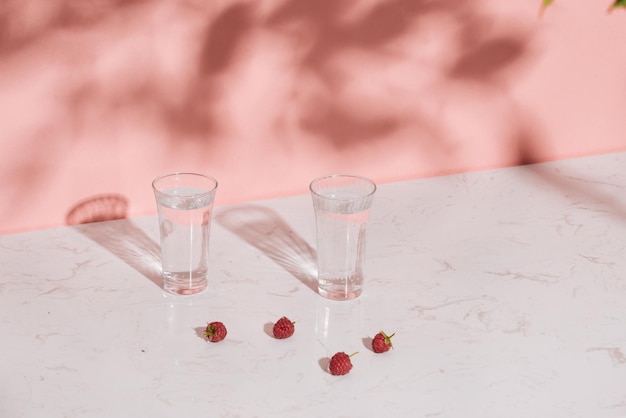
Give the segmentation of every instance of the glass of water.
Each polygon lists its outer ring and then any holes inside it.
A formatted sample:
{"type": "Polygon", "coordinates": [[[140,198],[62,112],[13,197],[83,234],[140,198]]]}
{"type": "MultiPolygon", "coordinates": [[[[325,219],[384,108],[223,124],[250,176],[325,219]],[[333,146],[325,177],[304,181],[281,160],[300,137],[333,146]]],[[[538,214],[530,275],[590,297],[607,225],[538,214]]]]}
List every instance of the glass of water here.
{"type": "Polygon", "coordinates": [[[318,291],[322,297],[337,300],[349,300],[360,296],[363,290],[363,265],[365,256],[366,236],[366,227],[376,187],[372,180],[359,176],[338,174],[317,178],[311,182],[310,187],[316,221],[317,239],[318,291]]]}
{"type": "Polygon", "coordinates": [[[207,287],[207,280],[210,230],[212,209],[218,183],[213,177],[195,173],[182,173],[178,172],[157,177],[152,183],[157,205],[160,230],[161,249],[163,284],[164,290],[174,294],[187,295],[195,294],[204,291],[207,287]]]}

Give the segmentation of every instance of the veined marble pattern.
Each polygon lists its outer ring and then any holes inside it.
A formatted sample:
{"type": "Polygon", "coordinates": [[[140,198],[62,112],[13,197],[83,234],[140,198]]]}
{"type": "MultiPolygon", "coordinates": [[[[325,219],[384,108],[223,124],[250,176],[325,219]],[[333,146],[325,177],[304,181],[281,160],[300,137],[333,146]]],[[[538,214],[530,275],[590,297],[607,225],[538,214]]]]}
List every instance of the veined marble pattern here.
{"type": "Polygon", "coordinates": [[[160,289],[158,236],[156,216],[40,231],[0,237],[0,330],[2,337],[0,364],[0,417],[237,417],[406,416],[435,417],[626,417],[626,154],[618,153],[567,161],[380,185],[369,223],[365,293],[352,302],[324,301],[315,291],[315,224],[309,195],[216,208],[212,228],[210,290],[194,297],[169,296],[160,289]],[[326,371],[329,356],[338,351],[354,352],[352,373],[337,378],[326,371]],[[296,322],[296,334],[288,340],[270,338],[271,323],[284,314],[296,322]],[[228,326],[227,340],[213,345],[201,338],[205,324],[218,319],[228,326]],[[374,355],[368,343],[379,330],[396,333],[393,351],[374,355]]]}

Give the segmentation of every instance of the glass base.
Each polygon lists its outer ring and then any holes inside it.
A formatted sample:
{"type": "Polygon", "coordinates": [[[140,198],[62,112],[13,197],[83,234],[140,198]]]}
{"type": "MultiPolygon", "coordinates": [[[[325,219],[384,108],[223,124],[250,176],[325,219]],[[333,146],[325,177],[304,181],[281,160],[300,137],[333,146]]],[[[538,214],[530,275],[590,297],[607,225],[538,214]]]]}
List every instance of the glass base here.
{"type": "Polygon", "coordinates": [[[200,293],[207,289],[207,279],[205,273],[199,274],[190,274],[189,272],[168,273],[163,275],[163,289],[168,292],[177,295],[192,295],[200,293]]]}
{"type": "Polygon", "coordinates": [[[362,288],[352,289],[347,289],[343,286],[339,287],[339,285],[337,289],[330,289],[318,288],[318,293],[326,299],[341,301],[351,300],[359,297],[362,293],[362,288]]]}

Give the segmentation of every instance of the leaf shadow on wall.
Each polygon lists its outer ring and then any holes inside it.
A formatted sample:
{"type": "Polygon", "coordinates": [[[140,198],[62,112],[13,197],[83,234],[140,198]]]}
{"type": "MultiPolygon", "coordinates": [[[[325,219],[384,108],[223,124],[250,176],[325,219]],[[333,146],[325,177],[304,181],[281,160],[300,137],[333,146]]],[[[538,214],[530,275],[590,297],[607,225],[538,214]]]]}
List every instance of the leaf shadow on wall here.
{"type": "MultiPolygon", "coordinates": [[[[14,152],[22,158],[7,161],[8,171],[20,174],[14,176],[19,184],[7,191],[7,199],[15,203],[0,207],[3,218],[9,219],[24,209],[21,205],[33,205],[21,197],[24,191],[32,192],[56,179],[63,170],[58,169],[62,164],[83,167],[69,158],[75,148],[91,148],[107,150],[126,137],[128,127],[138,127],[142,130],[151,130],[170,139],[165,145],[173,149],[181,141],[199,138],[194,144],[201,152],[212,146],[211,140],[219,129],[212,116],[215,104],[218,100],[214,78],[228,69],[228,60],[207,70],[190,66],[189,74],[182,77],[165,76],[159,57],[154,55],[150,38],[143,35],[152,23],[150,19],[156,7],[162,7],[163,3],[150,0],[107,0],[95,2],[77,2],[69,0],[52,0],[34,14],[28,5],[15,2],[5,8],[0,6],[0,68],[15,68],[15,73],[23,72],[21,83],[25,85],[45,85],[42,110],[23,113],[19,111],[19,119],[29,121],[13,144],[14,152]]],[[[87,180],[99,175],[97,170],[79,173],[87,180]]],[[[152,147],[151,141],[145,141],[144,148],[152,147]]],[[[231,40],[231,49],[237,42],[231,40]]],[[[18,84],[9,80],[11,86],[18,84]]]]}
{"type": "Polygon", "coordinates": [[[252,24],[250,20],[251,6],[236,3],[215,16],[211,15],[211,7],[181,3],[173,19],[180,19],[187,14],[195,14],[194,19],[207,19],[206,27],[188,42],[178,47],[183,49],[175,59],[187,61],[175,74],[164,63],[157,46],[150,43],[160,41],[145,36],[144,31],[153,25],[150,16],[165,5],[153,0],[112,0],[86,5],[76,2],[58,0],[51,6],[47,24],[36,32],[26,33],[18,39],[3,42],[0,34],[0,46],[39,49],[46,35],[60,31],[75,34],[76,41],[63,46],[53,42],[47,49],[56,50],[57,63],[69,62],[73,65],[62,69],[68,75],[56,94],[67,109],[67,118],[63,121],[66,137],[79,139],[96,126],[105,132],[130,123],[151,129],[169,138],[169,144],[173,150],[183,142],[192,142],[204,151],[222,131],[220,118],[215,115],[220,109],[223,83],[220,78],[237,63],[238,53],[249,39],[247,33],[252,24]],[[108,49],[124,59],[108,58],[106,72],[99,68],[90,53],[84,51],[93,49],[88,38],[106,34],[108,49]]]}
{"type": "Polygon", "coordinates": [[[246,205],[230,206],[215,215],[215,220],[222,226],[249,244],[256,248],[310,289],[317,293],[317,272],[315,250],[301,237],[272,209],[258,205],[244,204],[246,205]]]}
{"type": "MultiPolygon", "coordinates": [[[[89,41],[75,43],[57,50],[58,56],[73,63],[68,79],[59,95],[66,103],[71,117],[67,128],[75,134],[66,137],[80,138],[89,124],[101,123],[105,128],[115,122],[160,127],[168,132],[172,149],[182,141],[194,141],[197,146],[221,140],[224,93],[238,79],[225,77],[262,48],[268,51],[291,44],[291,68],[285,68],[285,76],[295,72],[293,96],[303,95],[302,88],[310,89],[308,100],[285,102],[285,108],[297,107],[299,127],[319,139],[342,149],[357,143],[380,142],[408,126],[420,125],[423,135],[416,139],[432,149],[448,150],[454,138],[448,138],[437,122],[417,109],[400,113],[374,102],[393,103],[393,92],[381,90],[368,103],[346,90],[345,86],[364,70],[383,75],[388,64],[411,58],[407,45],[414,49],[428,47],[429,39],[421,38],[428,19],[434,17],[454,23],[453,41],[460,45],[444,78],[480,82],[487,88],[495,72],[505,73],[529,53],[525,47],[529,40],[517,32],[495,34],[488,32],[489,22],[480,16],[479,2],[472,0],[460,3],[452,0],[389,0],[364,6],[349,0],[319,0],[312,2],[288,0],[264,10],[256,3],[249,1],[226,2],[219,10],[196,2],[181,2],[176,6],[204,23],[187,45],[188,71],[173,79],[163,75],[162,63],[148,53],[152,45],[137,45],[139,53],[134,53],[130,62],[112,65],[113,77],[103,80],[102,73],[94,67],[92,56],[84,53],[89,41]],[[261,31],[268,31],[289,43],[256,42],[261,31]],[[353,56],[367,56],[367,61],[358,59],[353,56]]],[[[15,37],[13,27],[0,32],[0,50],[9,51],[41,44],[47,35],[59,31],[76,34],[76,40],[87,34],[116,34],[108,41],[115,49],[127,42],[122,34],[135,35],[132,28],[152,25],[149,17],[161,4],[152,0],[110,0],[87,5],[77,2],[57,0],[50,9],[51,16],[40,29],[15,37]]],[[[0,13],[0,21],[10,22],[9,12],[0,13]]],[[[419,65],[432,65],[427,60],[419,65]]]]}
{"type": "MultiPolygon", "coordinates": [[[[368,101],[363,99],[352,81],[366,70],[385,82],[386,68],[394,63],[415,60],[410,54],[429,43],[428,21],[433,17],[452,23],[452,43],[461,45],[449,58],[450,64],[439,75],[438,85],[446,85],[449,81],[476,84],[485,90],[506,95],[506,84],[529,55],[529,38],[517,31],[489,32],[490,23],[480,16],[480,2],[473,0],[461,3],[451,0],[387,0],[364,5],[348,0],[285,1],[262,7],[253,1],[226,1],[216,8],[197,1],[171,2],[178,14],[171,19],[184,27],[190,16],[198,28],[185,44],[183,72],[170,76],[159,52],[184,46],[174,43],[165,49],[144,31],[154,25],[155,11],[164,12],[163,3],[152,0],[107,0],[89,4],[67,0],[55,0],[47,10],[51,14],[46,23],[20,35],[10,10],[0,12],[0,45],[0,54],[10,57],[14,51],[33,58],[28,68],[49,68],[63,75],[53,97],[59,97],[61,113],[55,114],[28,135],[21,150],[39,160],[46,155],[32,143],[48,142],[55,160],[63,158],[67,149],[81,141],[101,141],[105,150],[115,138],[127,138],[125,129],[138,129],[165,135],[169,153],[182,148],[180,143],[190,143],[195,154],[208,155],[214,145],[227,140],[229,104],[227,94],[238,80],[233,74],[247,65],[249,57],[272,51],[266,59],[274,59],[275,48],[291,48],[284,53],[290,56],[275,81],[289,84],[291,92],[280,105],[285,112],[261,113],[261,117],[276,118],[266,125],[276,127],[274,139],[282,142],[285,158],[289,157],[288,140],[318,141],[350,156],[351,147],[381,146],[395,134],[412,127],[419,130],[409,138],[415,145],[400,154],[417,150],[444,164],[450,157],[460,139],[450,135],[440,121],[418,107],[387,106],[395,101],[393,92],[380,85],[368,101]],[[296,114],[297,133],[282,131],[284,114],[296,114]],[[55,59],[42,65],[53,54],[55,59]],[[99,44],[92,40],[107,39],[99,44]]],[[[20,177],[29,191],[55,172],[53,167],[20,162],[10,169],[17,172],[28,171],[29,176],[20,177]]],[[[420,87],[400,84],[400,88],[417,95],[420,87]]],[[[420,66],[433,64],[426,59],[420,66]]]]}
{"type": "MultiPolygon", "coordinates": [[[[299,76],[294,91],[301,89],[304,80],[313,77],[321,87],[312,93],[313,98],[300,113],[300,126],[323,141],[328,141],[341,150],[360,143],[384,142],[390,135],[411,126],[418,126],[422,134],[414,139],[444,159],[458,138],[449,138],[439,122],[416,107],[403,113],[375,102],[394,104],[393,92],[382,89],[369,103],[346,91],[345,87],[364,70],[370,71],[384,79],[385,68],[401,61],[410,59],[411,51],[397,47],[397,42],[408,40],[407,36],[416,37],[412,42],[415,48],[428,47],[427,29],[422,29],[430,18],[441,18],[453,23],[453,43],[461,46],[447,59],[452,63],[441,72],[440,87],[450,81],[477,84],[488,90],[499,89],[502,85],[494,85],[498,74],[500,82],[527,56],[529,38],[518,32],[491,33],[487,30],[491,26],[473,9],[481,9],[472,1],[460,3],[456,1],[394,0],[377,3],[355,17],[351,15],[353,3],[347,0],[323,0],[312,2],[289,0],[273,11],[264,23],[266,27],[293,39],[295,45],[306,44],[293,68],[299,76]],[[350,58],[354,56],[366,57],[366,59],[350,58]]],[[[433,65],[428,60],[418,65],[433,65]]]]}
{"type": "MultiPolygon", "coordinates": [[[[355,14],[356,3],[349,0],[320,0],[313,2],[288,0],[262,12],[260,5],[250,1],[229,2],[215,13],[214,8],[191,2],[178,4],[196,19],[205,20],[204,26],[190,42],[189,71],[173,80],[162,75],[160,64],[147,54],[135,54],[131,63],[112,68],[118,74],[105,81],[82,50],[87,44],[78,43],[58,53],[76,63],[60,95],[66,102],[71,118],[67,128],[75,134],[66,136],[80,139],[82,130],[95,122],[93,115],[107,127],[116,122],[161,126],[169,135],[172,149],[182,141],[192,141],[208,153],[207,144],[220,140],[222,114],[225,106],[223,94],[237,79],[225,77],[261,48],[269,50],[282,47],[266,42],[255,42],[260,31],[269,31],[283,40],[291,40],[293,61],[290,68],[285,68],[285,75],[295,73],[293,96],[302,95],[303,87],[310,90],[306,101],[283,103],[286,108],[297,107],[299,127],[319,139],[342,149],[358,143],[384,142],[389,136],[409,126],[419,125],[423,134],[415,139],[434,150],[448,151],[455,138],[447,138],[439,123],[416,108],[401,114],[372,102],[393,102],[392,92],[381,91],[368,103],[346,90],[345,86],[365,69],[381,75],[389,63],[410,59],[410,51],[395,45],[409,36],[416,36],[413,48],[427,47],[429,41],[421,38],[422,24],[432,17],[443,18],[462,28],[454,32],[455,42],[462,45],[452,58],[452,68],[441,76],[453,80],[479,81],[487,88],[495,72],[505,73],[525,55],[527,39],[516,33],[492,34],[487,31],[489,24],[475,10],[480,10],[476,1],[459,2],[451,0],[391,0],[360,7],[359,13],[355,14]],[[349,58],[356,55],[367,57],[367,61],[349,58]]],[[[134,26],[150,25],[148,17],[160,4],[151,0],[120,1],[112,0],[88,6],[75,2],[58,0],[54,14],[40,30],[15,39],[0,34],[0,44],[4,50],[36,44],[49,33],[61,30],[79,35],[87,33],[133,33],[127,22],[134,22],[134,26]]],[[[121,37],[113,37],[110,42],[114,47],[124,44],[121,37]]],[[[8,21],[8,13],[2,13],[0,19],[8,21]]],[[[150,50],[149,44],[141,50],[150,50]]]]}

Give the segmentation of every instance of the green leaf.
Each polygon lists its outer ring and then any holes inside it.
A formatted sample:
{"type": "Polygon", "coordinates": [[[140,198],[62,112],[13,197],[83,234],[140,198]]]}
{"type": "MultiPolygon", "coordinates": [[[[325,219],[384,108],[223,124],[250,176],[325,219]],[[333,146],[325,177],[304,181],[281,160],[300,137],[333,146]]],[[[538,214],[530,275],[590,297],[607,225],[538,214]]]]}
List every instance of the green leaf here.
{"type": "Polygon", "coordinates": [[[548,6],[554,1],[552,0],[542,0],[542,4],[539,13],[540,16],[544,14],[543,13],[548,6]]]}
{"type": "Polygon", "coordinates": [[[626,0],[616,0],[611,7],[611,9],[619,7],[626,7],[626,0]]]}
{"type": "MultiPolygon", "coordinates": [[[[626,0],[615,0],[613,4],[609,7],[609,12],[616,8],[617,8],[621,7],[626,8],[626,0]]],[[[542,0],[541,12],[553,3],[554,0],[542,0]]]]}

